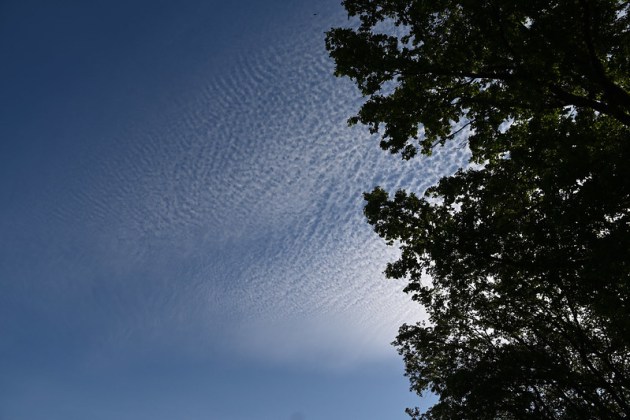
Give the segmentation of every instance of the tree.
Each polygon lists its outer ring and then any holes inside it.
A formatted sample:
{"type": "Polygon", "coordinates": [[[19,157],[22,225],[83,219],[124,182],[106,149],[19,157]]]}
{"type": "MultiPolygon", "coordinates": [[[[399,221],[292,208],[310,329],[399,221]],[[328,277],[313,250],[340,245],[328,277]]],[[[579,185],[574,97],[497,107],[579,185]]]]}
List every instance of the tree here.
{"type": "Polygon", "coordinates": [[[401,257],[387,266],[387,277],[408,279],[407,292],[427,309],[428,322],[402,326],[395,342],[404,360],[413,391],[437,393],[440,401],[425,413],[409,408],[412,418],[531,419],[630,418],[630,160],[630,5],[628,1],[580,0],[549,1],[465,0],[347,0],[343,3],[350,16],[359,17],[360,27],[331,29],[325,39],[338,75],[352,78],[367,99],[350,122],[367,124],[373,133],[382,132],[381,147],[408,159],[446,143],[465,127],[470,130],[467,139],[475,165],[444,178],[421,196],[401,190],[391,196],[379,187],[366,195],[366,218],[389,244],[400,246],[401,257]]]}

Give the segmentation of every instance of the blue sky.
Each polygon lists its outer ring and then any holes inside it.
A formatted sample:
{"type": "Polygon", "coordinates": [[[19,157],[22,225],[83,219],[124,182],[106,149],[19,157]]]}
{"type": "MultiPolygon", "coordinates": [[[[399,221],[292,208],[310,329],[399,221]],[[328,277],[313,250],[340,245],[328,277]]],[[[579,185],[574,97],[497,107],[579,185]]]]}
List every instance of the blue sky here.
{"type": "Polygon", "coordinates": [[[409,392],[399,357],[390,345],[400,324],[422,319],[422,311],[401,292],[403,284],[383,279],[382,270],[396,251],[385,246],[363,220],[361,193],[376,186],[421,190],[464,163],[467,152],[450,146],[427,159],[405,163],[379,150],[377,140],[360,127],[348,128],[345,122],[362,100],[347,80],[335,79],[324,46],[324,30],[348,23],[338,0],[305,1],[65,1],[8,1],[0,3],[0,272],[0,420],[109,419],[405,419],[404,407],[425,403],[409,392]]]}

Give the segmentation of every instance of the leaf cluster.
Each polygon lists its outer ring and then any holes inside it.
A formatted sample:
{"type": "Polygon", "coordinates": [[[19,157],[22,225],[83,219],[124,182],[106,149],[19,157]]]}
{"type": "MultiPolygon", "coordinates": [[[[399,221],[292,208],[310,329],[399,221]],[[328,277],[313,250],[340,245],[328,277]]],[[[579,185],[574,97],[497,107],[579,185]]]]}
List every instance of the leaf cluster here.
{"type": "Polygon", "coordinates": [[[413,418],[440,419],[530,418],[553,419],[630,418],[630,139],[630,2],[611,0],[518,1],[496,0],[345,0],[344,7],[361,22],[357,29],[337,28],[328,32],[327,46],[336,64],[336,75],[351,77],[367,99],[351,123],[365,123],[373,133],[382,132],[381,147],[408,159],[452,139],[463,126],[471,129],[467,141],[476,165],[445,178],[421,196],[401,190],[392,195],[378,187],[366,195],[365,217],[383,239],[400,247],[401,257],[386,267],[387,277],[407,279],[406,292],[427,309],[428,322],[402,326],[395,344],[404,358],[412,388],[419,394],[430,392],[439,395],[439,402],[426,412],[408,409],[413,418]],[[387,23],[396,30],[379,31],[387,23]]]}
{"type": "Polygon", "coordinates": [[[430,323],[402,327],[396,343],[405,359],[412,386],[419,393],[429,390],[440,396],[440,401],[425,418],[623,418],[619,413],[628,413],[630,397],[630,220],[630,166],[625,163],[630,155],[630,130],[593,114],[581,113],[576,117],[560,116],[561,124],[550,116],[515,126],[508,136],[512,142],[510,156],[490,162],[482,169],[467,169],[444,179],[421,198],[399,190],[392,199],[381,188],[366,194],[366,216],[377,232],[387,239],[401,241],[401,258],[387,266],[388,277],[409,279],[406,290],[427,309],[430,323]]]}
{"type": "Polygon", "coordinates": [[[531,0],[527,1],[495,0],[434,0],[430,1],[376,0],[345,0],[344,4],[350,16],[358,17],[361,23],[359,29],[335,28],[327,33],[326,45],[336,64],[335,75],[351,77],[367,99],[357,115],[349,120],[350,124],[360,123],[368,125],[373,133],[382,128],[382,147],[409,159],[419,151],[429,154],[434,146],[453,137],[452,125],[461,121],[469,123],[474,132],[470,140],[476,158],[483,160],[488,146],[491,150],[504,120],[528,119],[534,113],[568,106],[585,107],[610,115],[627,125],[630,121],[630,78],[630,54],[629,5],[627,1],[597,0],[531,0]],[[376,31],[382,22],[393,23],[398,29],[395,35],[376,31]]]}

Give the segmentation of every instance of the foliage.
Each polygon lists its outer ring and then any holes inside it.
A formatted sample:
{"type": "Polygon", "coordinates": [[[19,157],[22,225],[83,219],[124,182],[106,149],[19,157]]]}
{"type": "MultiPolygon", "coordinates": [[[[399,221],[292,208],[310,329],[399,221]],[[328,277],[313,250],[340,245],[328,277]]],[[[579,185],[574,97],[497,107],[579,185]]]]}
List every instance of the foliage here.
{"type": "Polygon", "coordinates": [[[417,148],[409,139],[419,139],[425,154],[437,143],[448,139],[452,123],[467,118],[475,132],[470,145],[475,149],[496,143],[497,129],[505,120],[527,118],[532,113],[569,105],[588,108],[613,116],[626,125],[630,123],[629,106],[630,40],[628,2],[600,0],[530,0],[526,2],[505,0],[434,0],[430,1],[376,0],[346,0],[344,4],[350,15],[360,17],[361,25],[358,29],[336,28],[327,33],[327,46],[336,64],[336,74],[353,78],[363,94],[370,97],[352,121],[368,124],[375,133],[381,123],[385,125],[382,146],[395,152],[402,151],[405,157],[413,157],[417,148]],[[375,32],[379,22],[394,22],[402,34],[396,35],[375,32]],[[390,82],[395,84],[395,91],[389,95],[381,91],[390,82]]]}
{"type": "Polygon", "coordinates": [[[403,326],[395,343],[403,356],[413,389],[420,394],[430,391],[438,395],[440,401],[425,414],[409,409],[413,418],[578,418],[627,418],[630,414],[630,105],[630,6],[628,2],[588,0],[543,1],[345,0],[346,10],[362,22],[357,29],[339,28],[329,31],[326,41],[338,75],[351,77],[368,99],[351,122],[367,124],[372,132],[383,131],[381,146],[408,159],[454,137],[458,125],[472,129],[468,140],[475,166],[444,178],[421,197],[401,190],[391,196],[379,187],[366,195],[365,214],[379,235],[402,249],[401,258],[386,267],[388,277],[408,279],[407,292],[427,309],[429,322],[403,326]]]}

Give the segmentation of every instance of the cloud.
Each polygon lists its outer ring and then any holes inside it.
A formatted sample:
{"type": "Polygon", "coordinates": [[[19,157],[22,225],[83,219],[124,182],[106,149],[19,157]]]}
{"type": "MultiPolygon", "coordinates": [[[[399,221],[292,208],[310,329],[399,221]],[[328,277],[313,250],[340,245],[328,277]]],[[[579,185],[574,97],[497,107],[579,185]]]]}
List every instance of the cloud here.
{"type": "Polygon", "coordinates": [[[381,242],[363,220],[361,193],[379,184],[391,189],[408,188],[420,191],[466,162],[467,151],[451,143],[431,157],[406,163],[378,149],[376,138],[368,136],[363,128],[348,128],[345,120],[357,110],[360,99],[349,82],[332,78],[332,64],[324,51],[322,33],[312,28],[239,56],[219,71],[209,68],[206,75],[197,79],[193,89],[184,89],[169,105],[150,115],[140,113],[132,121],[95,136],[90,145],[77,152],[82,163],[62,172],[60,185],[46,194],[47,209],[25,209],[31,218],[41,220],[53,236],[75,234],[91,238],[84,251],[91,255],[78,262],[70,250],[56,257],[62,266],[82,265],[85,279],[67,278],[71,291],[65,301],[100,299],[109,312],[101,339],[114,346],[139,340],[139,336],[157,337],[163,342],[182,339],[178,331],[188,331],[187,344],[232,349],[245,357],[262,358],[274,363],[344,366],[395,356],[389,345],[400,323],[415,320],[423,315],[401,292],[403,284],[385,280],[381,272],[396,253],[381,242]],[[86,265],[104,274],[92,277],[86,265]]]}

